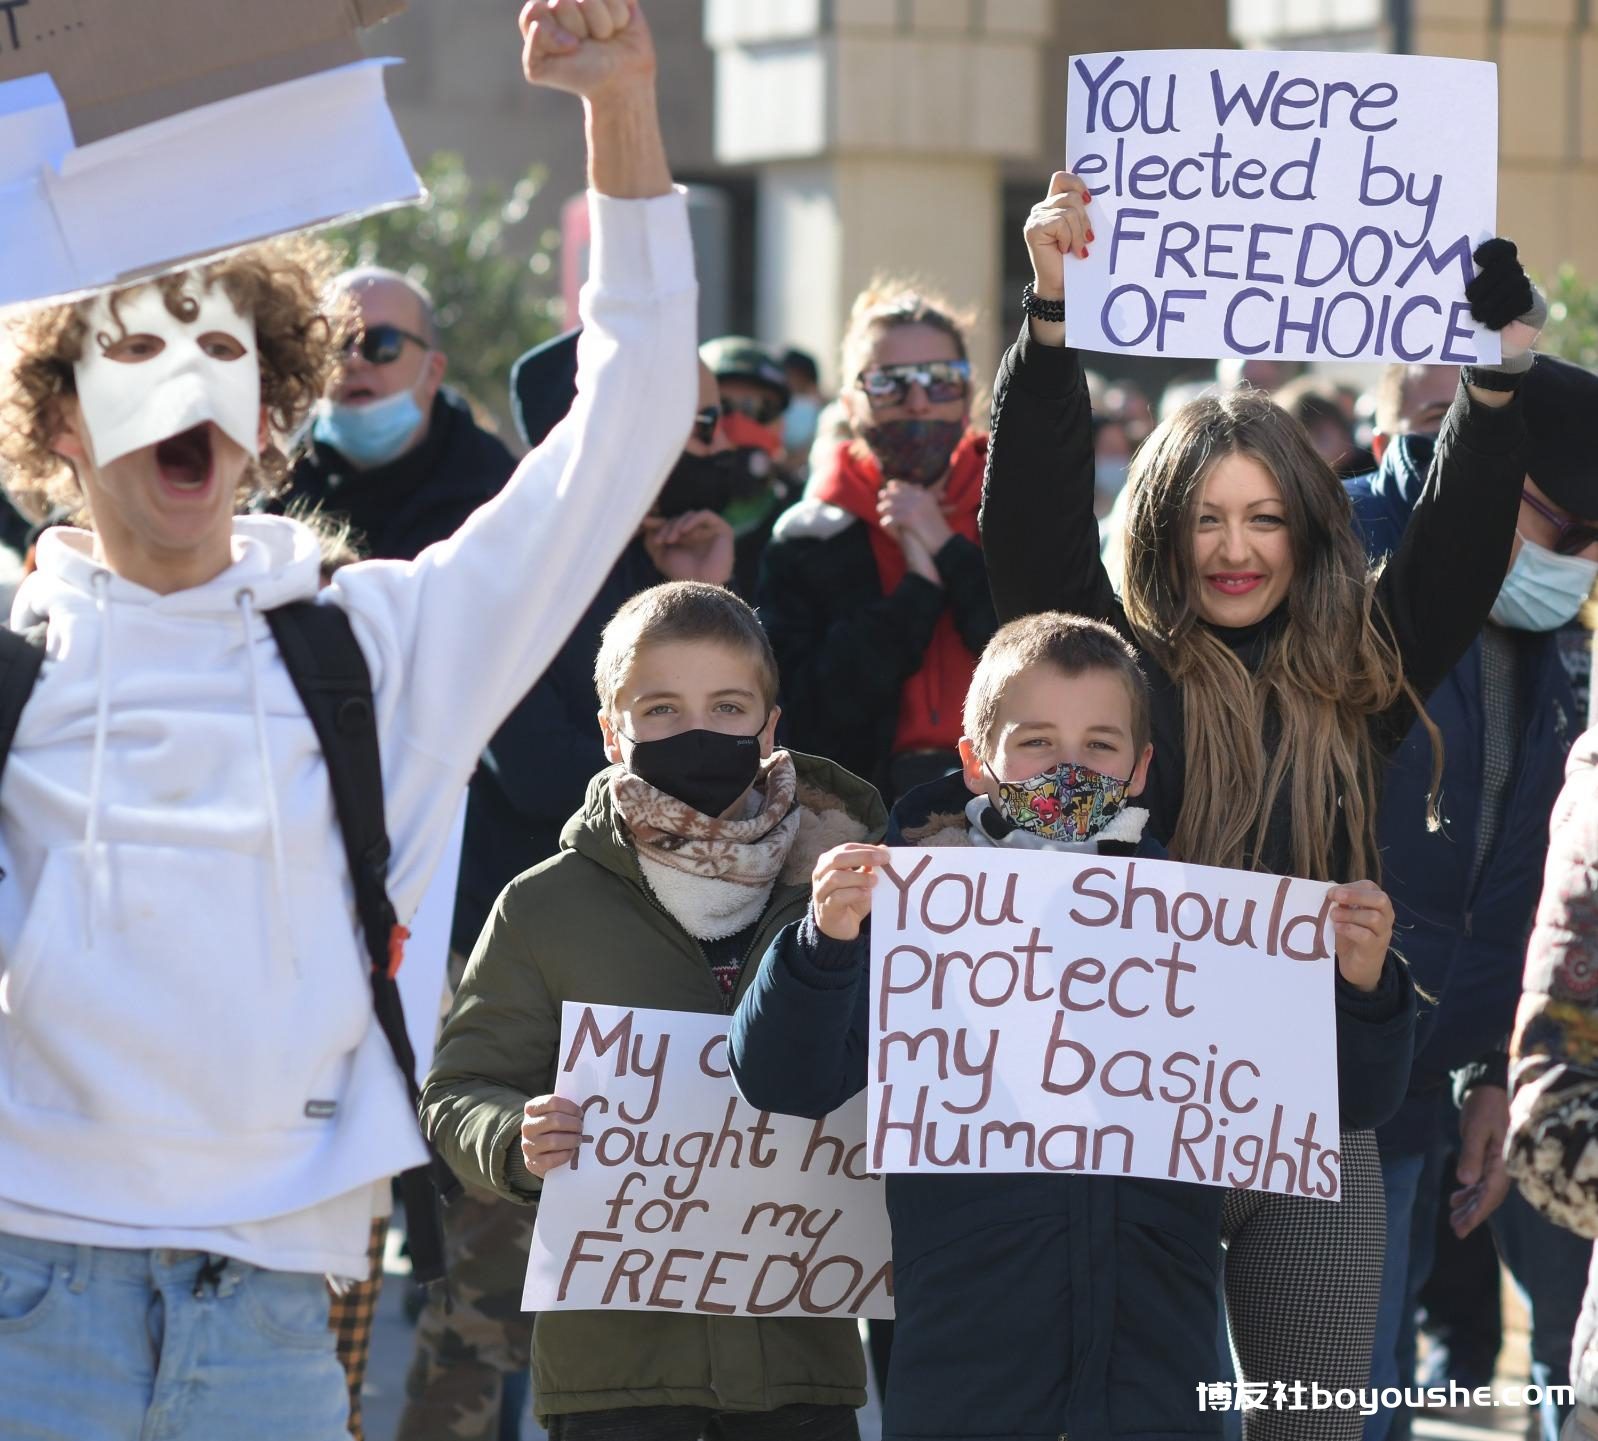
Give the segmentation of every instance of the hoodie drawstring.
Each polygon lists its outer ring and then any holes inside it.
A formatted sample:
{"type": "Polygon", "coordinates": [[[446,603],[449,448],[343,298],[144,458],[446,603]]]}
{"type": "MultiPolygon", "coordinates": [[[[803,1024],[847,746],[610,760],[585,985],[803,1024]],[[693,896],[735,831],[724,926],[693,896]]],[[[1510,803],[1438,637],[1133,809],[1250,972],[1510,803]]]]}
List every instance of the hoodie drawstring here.
{"type": "Polygon", "coordinates": [[[99,853],[100,813],[109,718],[112,611],[107,598],[110,576],[105,570],[96,570],[91,581],[99,623],[99,642],[96,719],[92,752],[87,817],[84,843],[87,893],[85,911],[85,933],[89,947],[93,949],[100,888],[96,881],[104,870],[99,853]]]}
{"type": "MultiPolygon", "coordinates": [[[[237,599],[245,634],[245,651],[250,687],[254,724],[271,845],[272,888],[279,916],[286,921],[289,915],[284,878],[286,870],[276,787],[273,773],[255,643],[253,593],[246,589],[238,592],[237,599]]],[[[297,946],[289,944],[296,976],[301,973],[297,946]]]]}

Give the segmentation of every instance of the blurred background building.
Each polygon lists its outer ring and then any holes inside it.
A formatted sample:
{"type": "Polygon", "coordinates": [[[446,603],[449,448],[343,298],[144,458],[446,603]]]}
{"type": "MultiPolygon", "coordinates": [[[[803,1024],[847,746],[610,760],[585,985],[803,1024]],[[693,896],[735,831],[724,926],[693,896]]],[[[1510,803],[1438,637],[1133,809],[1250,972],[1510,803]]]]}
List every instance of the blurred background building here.
{"type": "MultiPolygon", "coordinates": [[[[1242,46],[1393,51],[1495,60],[1501,69],[1500,220],[1545,277],[1563,262],[1598,276],[1598,4],[1585,0],[648,0],[661,60],[660,96],[674,169],[691,188],[702,289],[701,334],[740,332],[814,352],[831,384],[848,303],[875,270],[912,274],[977,314],[973,361],[986,374],[1019,320],[1018,295],[1028,270],[1019,227],[1052,170],[1062,164],[1068,56],[1097,50],[1242,46]]],[[[517,244],[539,250],[529,282],[571,300],[585,266],[579,112],[566,97],[526,88],[519,76],[515,30],[505,0],[411,0],[410,11],[370,34],[370,49],[405,60],[388,77],[394,109],[418,162],[438,151],[458,152],[473,180],[510,187],[536,162],[545,173],[526,201],[517,244]]],[[[1156,388],[1183,364],[1117,356],[1107,368],[1156,388]]]]}

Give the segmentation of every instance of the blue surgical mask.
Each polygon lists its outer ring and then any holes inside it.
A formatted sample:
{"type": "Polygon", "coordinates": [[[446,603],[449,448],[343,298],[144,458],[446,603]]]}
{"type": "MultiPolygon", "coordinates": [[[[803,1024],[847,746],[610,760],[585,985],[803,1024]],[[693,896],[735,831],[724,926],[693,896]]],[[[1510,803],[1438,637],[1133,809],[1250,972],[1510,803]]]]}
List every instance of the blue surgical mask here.
{"type": "Polygon", "coordinates": [[[359,467],[370,468],[383,465],[399,456],[422,427],[424,416],[413,392],[407,391],[358,406],[323,401],[318,407],[312,427],[313,438],[335,450],[359,467]]]}
{"type": "Polygon", "coordinates": [[[821,406],[819,400],[809,397],[799,396],[792,399],[784,413],[782,423],[783,446],[788,456],[798,456],[808,451],[816,436],[821,406]]]}
{"type": "Polygon", "coordinates": [[[1521,536],[1521,544],[1489,616],[1497,624],[1517,630],[1544,632],[1554,631],[1574,619],[1598,580],[1598,561],[1560,555],[1521,536]]]}

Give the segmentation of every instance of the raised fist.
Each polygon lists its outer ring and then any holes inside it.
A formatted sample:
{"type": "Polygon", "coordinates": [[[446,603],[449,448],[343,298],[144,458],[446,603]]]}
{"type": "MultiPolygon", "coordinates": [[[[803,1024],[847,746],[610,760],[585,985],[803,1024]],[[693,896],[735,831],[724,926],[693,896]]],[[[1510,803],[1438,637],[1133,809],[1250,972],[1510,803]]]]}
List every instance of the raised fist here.
{"type": "Polygon", "coordinates": [[[524,43],[522,68],[530,84],[567,91],[591,99],[653,79],[656,63],[652,37],[636,0],[528,0],[521,11],[519,23],[524,43]]]}

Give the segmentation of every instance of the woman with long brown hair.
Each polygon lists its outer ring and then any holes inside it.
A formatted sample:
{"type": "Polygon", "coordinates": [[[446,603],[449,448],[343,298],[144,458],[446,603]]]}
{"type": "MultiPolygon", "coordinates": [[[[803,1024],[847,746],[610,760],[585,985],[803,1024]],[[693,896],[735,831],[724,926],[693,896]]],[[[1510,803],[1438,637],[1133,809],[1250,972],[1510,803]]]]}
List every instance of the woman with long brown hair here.
{"type": "MultiPolygon", "coordinates": [[[[1384,1243],[1383,1189],[1371,1129],[1396,1109],[1409,1078],[1415,997],[1403,965],[1384,948],[1392,910],[1381,890],[1374,826],[1383,764],[1413,722],[1423,697],[1445,676],[1485,623],[1508,564],[1523,480],[1525,427],[1515,391],[1530,359],[1538,300],[1508,241],[1491,241],[1475,255],[1481,271],[1466,290],[1476,320],[1503,333],[1503,366],[1468,368],[1439,440],[1428,486],[1398,552],[1380,573],[1368,567],[1343,487],[1298,424],[1258,392],[1197,399],[1163,423],[1142,447],[1130,471],[1124,595],[1118,599],[1100,562],[1094,516],[1092,415],[1077,353],[1067,347],[1063,317],[1065,259],[1092,244],[1090,204],[1081,181],[1059,172],[1025,226],[1034,272],[1023,332],[998,369],[981,541],[1000,621],[1047,608],[1078,612],[1114,623],[1140,650],[1154,690],[1154,761],[1144,793],[1152,828],[1178,859],[1335,881],[1336,993],[1342,1177],[1340,1204],[1242,1190],[1228,1195],[1223,1220],[1228,1308],[1243,1380],[1340,1389],[1367,1385],[1384,1243]]],[[[1363,1425],[1358,1410],[1293,1408],[1290,1391],[1243,1415],[1248,1438],[1355,1438],[1363,1425]]]]}

